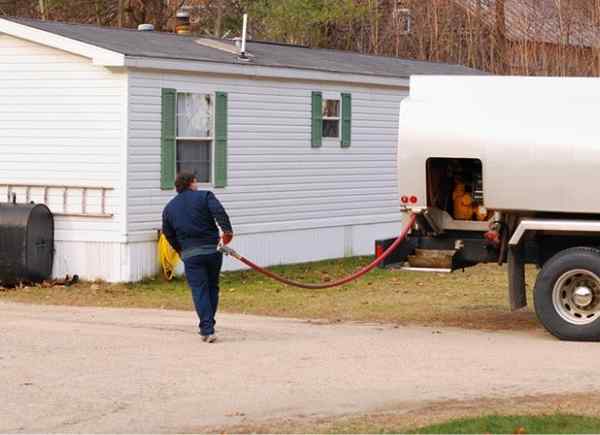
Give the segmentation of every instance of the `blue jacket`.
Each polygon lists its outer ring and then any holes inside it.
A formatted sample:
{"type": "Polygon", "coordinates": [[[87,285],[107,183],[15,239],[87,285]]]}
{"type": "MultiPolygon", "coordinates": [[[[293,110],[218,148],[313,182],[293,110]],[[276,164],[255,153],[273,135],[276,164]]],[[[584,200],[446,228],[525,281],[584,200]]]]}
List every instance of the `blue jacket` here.
{"type": "Polygon", "coordinates": [[[229,217],[222,205],[211,191],[199,191],[185,190],[172,199],[163,210],[163,218],[162,231],[173,248],[179,253],[194,248],[209,246],[217,246],[219,239],[219,230],[216,223],[220,226],[223,232],[233,232],[229,217]]]}

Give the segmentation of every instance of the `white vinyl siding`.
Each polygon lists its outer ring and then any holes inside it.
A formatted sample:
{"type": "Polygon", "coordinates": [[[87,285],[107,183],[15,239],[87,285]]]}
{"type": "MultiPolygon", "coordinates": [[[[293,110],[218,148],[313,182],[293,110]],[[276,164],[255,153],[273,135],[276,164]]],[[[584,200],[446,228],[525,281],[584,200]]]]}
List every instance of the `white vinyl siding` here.
{"type": "MultiPolygon", "coordinates": [[[[5,35],[0,34],[0,93],[2,97],[0,114],[0,183],[113,187],[107,194],[106,207],[113,218],[57,217],[55,221],[57,241],[68,240],[87,241],[110,241],[119,239],[124,218],[120,208],[122,152],[124,144],[126,81],[126,73],[117,73],[102,67],[94,66],[90,60],[5,35]]],[[[54,189],[48,194],[51,210],[58,213],[63,211],[63,192],[59,189],[54,189]]],[[[82,192],[74,190],[68,194],[67,209],[74,213],[81,212],[82,192]]],[[[44,193],[38,189],[31,189],[31,199],[41,202],[44,193]]],[[[92,210],[99,211],[99,197],[95,194],[90,200],[92,210]]],[[[26,196],[25,190],[16,188],[17,201],[24,203],[26,196]]],[[[6,189],[0,189],[0,201],[6,200],[6,189]]]]}
{"type": "Polygon", "coordinates": [[[174,88],[179,92],[210,93],[220,90],[229,94],[228,186],[214,190],[230,213],[236,233],[245,234],[400,221],[395,169],[399,105],[408,90],[363,86],[278,80],[254,80],[235,77],[192,74],[156,73],[131,69],[129,73],[129,102],[128,227],[130,235],[154,234],[159,227],[162,209],[174,193],[160,191],[160,88],[174,88]],[[353,93],[352,148],[341,150],[337,140],[316,150],[310,148],[311,132],[311,91],[320,90],[325,94],[353,93]]]}
{"type": "MultiPolygon", "coordinates": [[[[57,216],[54,276],[77,273],[84,279],[105,279],[111,281],[139,280],[157,272],[156,239],[164,206],[175,195],[174,189],[161,190],[161,95],[164,90],[213,96],[213,128],[210,135],[192,137],[210,140],[211,187],[227,208],[236,232],[234,247],[264,266],[372,253],[373,240],[397,235],[402,218],[398,198],[396,163],[400,101],[408,94],[408,80],[296,69],[211,63],[209,68],[202,62],[176,62],[154,59],[126,59],[133,65],[145,64],[144,69],[100,66],[104,60],[120,65],[123,56],[52,36],[52,42],[85,55],[95,56],[97,62],[56,49],[0,34],[0,92],[4,100],[0,108],[0,183],[110,187],[106,201],[107,218],[57,216]],[[313,96],[340,99],[338,137],[312,143],[313,96]]],[[[59,188],[49,195],[50,208],[57,214],[63,211],[64,196],[59,188]]],[[[67,195],[67,210],[76,213],[82,208],[82,193],[75,191],[67,195]]],[[[225,269],[240,268],[240,264],[227,259],[225,269]]],[[[18,202],[27,198],[26,190],[16,190],[18,202]]],[[[315,110],[318,129],[322,130],[321,110],[315,110]]],[[[40,191],[31,191],[31,199],[40,201],[40,191]]],[[[0,186],[0,202],[8,197],[0,186]]],[[[93,196],[91,207],[98,207],[98,197],[93,196]]],[[[192,160],[206,158],[196,152],[192,160]]]]}

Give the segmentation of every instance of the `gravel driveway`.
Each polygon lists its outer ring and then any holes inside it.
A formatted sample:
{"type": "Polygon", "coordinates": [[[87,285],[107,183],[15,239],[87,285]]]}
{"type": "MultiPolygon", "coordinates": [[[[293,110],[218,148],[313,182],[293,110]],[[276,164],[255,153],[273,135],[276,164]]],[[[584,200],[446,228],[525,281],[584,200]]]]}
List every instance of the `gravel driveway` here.
{"type": "Polygon", "coordinates": [[[463,400],[549,393],[600,391],[600,345],[593,343],[561,343],[540,330],[526,333],[490,333],[466,330],[346,324],[327,325],[302,321],[221,314],[218,318],[219,344],[203,344],[195,331],[193,313],[155,310],[57,307],[0,303],[0,432],[64,432],[119,433],[198,431],[203,427],[227,425],[270,418],[327,416],[364,412],[436,400],[463,400]]]}

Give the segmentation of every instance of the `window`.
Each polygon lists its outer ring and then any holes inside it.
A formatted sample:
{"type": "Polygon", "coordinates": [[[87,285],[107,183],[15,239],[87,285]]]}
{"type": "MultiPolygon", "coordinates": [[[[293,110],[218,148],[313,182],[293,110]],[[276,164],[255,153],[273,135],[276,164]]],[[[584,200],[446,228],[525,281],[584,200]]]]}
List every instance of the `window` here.
{"type": "Polygon", "coordinates": [[[399,34],[404,35],[408,35],[411,33],[412,23],[411,10],[407,8],[401,8],[397,6],[400,4],[397,4],[393,12],[393,17],[396,28],[399,34]]]}
{"type": "Polygon", "coordinates": [[[193,173],[197,178],[199,182],[207,183],[211,181],[211,170],[213,135],[213,98],[211,94],[177,93],[177,110],[176,165],[177,173],[184,171],[193,173]]]}
{"type": "Polygon", "coordinates": [[[329,92],[324,99],[322,91],[311,91],[311,100],[310,117],[311,121],[310,142],[312,148],[320,148],[323,144],[323,138],[328,139],[328,144],[335,142],[330,139],[338,139],[341,147],[346,148],[350,147],[351,143],[352,119],[352,95],[349,93],[339,93],[329,92]]]}
{"type": "Polygon", "coordinates": [[[324,99],[322,106],[322,125],[323,137],[328,138],[339,138],[340,126],[340,99],[324,99]]]}

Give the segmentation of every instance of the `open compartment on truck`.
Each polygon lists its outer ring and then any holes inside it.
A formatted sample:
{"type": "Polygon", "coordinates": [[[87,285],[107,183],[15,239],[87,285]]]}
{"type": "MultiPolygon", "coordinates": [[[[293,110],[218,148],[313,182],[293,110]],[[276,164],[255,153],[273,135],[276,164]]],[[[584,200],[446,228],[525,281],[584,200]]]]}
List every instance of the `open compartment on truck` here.
{"type": "MultiPolygon", "coordinates": [[[[401,247],[383,263],[383,267],[394,264],[408,270],[451,271],[472,266],[482,262],[496,261],[498,257],[497,246],[488,242],[483,235],[489,230],[489,226],[493,213],[486,208],[483,180],[483,166],[480,159],[470,158],[432,157],[425,160],[426,200],[426,209],[418,216],[416,228],[401,247]]],[[[377,246],[380,251],[390,244],[394,239],[379,241],[377,246]]]]}
{"type": "Polygon", "coordinates": [[[457,158],[429,158],[426,162],[427,196],[427,207],[435,208],[446,213],[455,220],[474,221],[487,221],[489,213],[485,206],[484,196],[482,164],[479,159],[457,158]]]}

